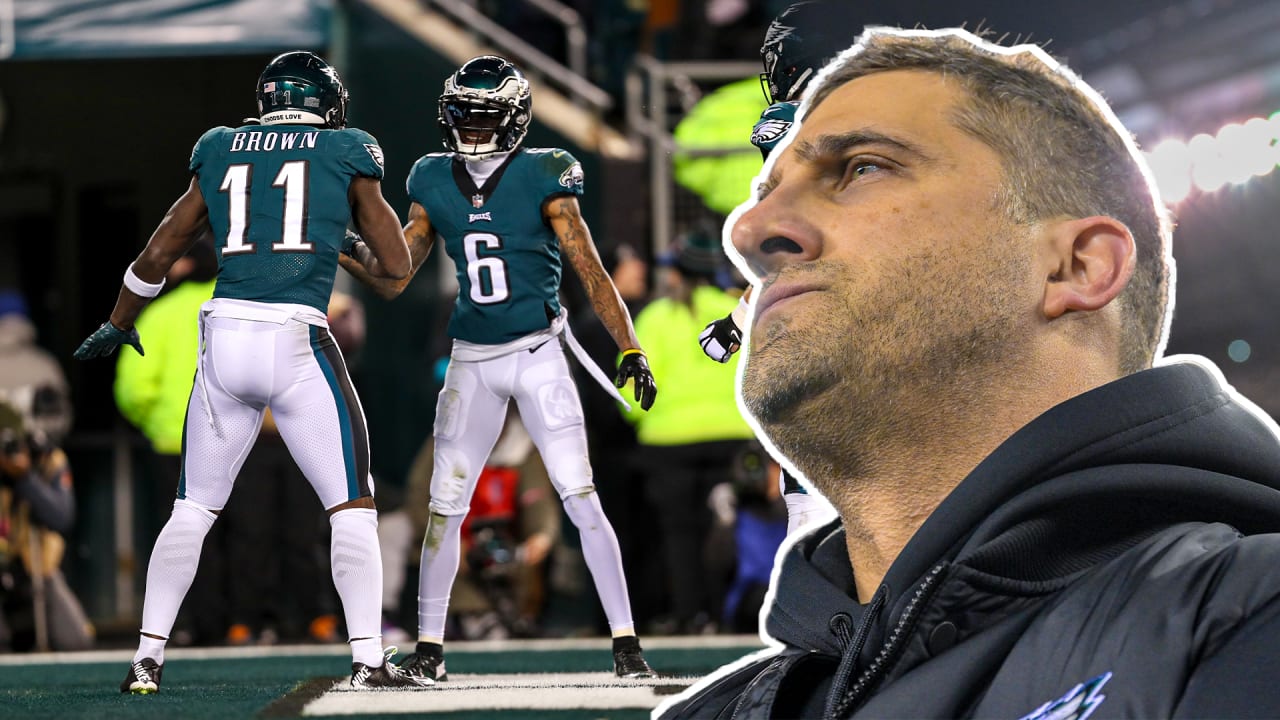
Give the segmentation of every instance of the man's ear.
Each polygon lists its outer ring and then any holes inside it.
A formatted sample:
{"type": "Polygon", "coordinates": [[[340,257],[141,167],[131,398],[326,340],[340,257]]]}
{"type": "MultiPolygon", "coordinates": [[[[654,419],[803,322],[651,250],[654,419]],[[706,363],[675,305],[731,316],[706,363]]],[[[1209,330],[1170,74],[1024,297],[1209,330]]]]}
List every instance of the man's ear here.
{"type": "Polygon", "coordinates": [[[1093,311],[1103,308],[1125,288],[1134,271],[1136,260],[1135,244],[1131,232],[1122,222],[1107,216],[1091,217],[1057,221],[1048,225],[1044,258],[1047,266],[1043,311],[1047,319],[1055,319],[1071,311],[1093,311]]]}

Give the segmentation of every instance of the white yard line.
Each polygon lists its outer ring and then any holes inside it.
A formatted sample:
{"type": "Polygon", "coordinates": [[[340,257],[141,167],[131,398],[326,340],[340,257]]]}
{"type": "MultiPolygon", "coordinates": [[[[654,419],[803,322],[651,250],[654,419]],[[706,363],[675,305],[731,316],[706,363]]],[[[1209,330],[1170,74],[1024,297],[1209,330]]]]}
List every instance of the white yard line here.
{"type": "Polygon", "coordinates": [[[478,710],[511,711],[520,710],[653,708],[675,688],[684,689],[697,678],[668,678],[645,680],[622,680],[608,673],[530,673],[526,674],[463,675],[450,674],[449,680],[433,687],[417,690],[378,690],[352,691],[337,683],[334,689],[307,704],[302,715],[399,714],[423,714],[478,710]]]}

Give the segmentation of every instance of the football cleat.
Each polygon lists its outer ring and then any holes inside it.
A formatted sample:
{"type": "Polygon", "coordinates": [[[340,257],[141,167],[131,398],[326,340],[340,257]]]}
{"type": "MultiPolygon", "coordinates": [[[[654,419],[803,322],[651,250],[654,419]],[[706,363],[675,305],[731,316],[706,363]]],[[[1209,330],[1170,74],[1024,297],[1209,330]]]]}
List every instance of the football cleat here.
{"type": "Polygon", "coordinates": [[[408,655],[400,664],[399,668],[408,675],[427,679],[433,682],[443,682],[447,680],[447,672],[443,657],[435,657],[424,654],[416,653],[408,655]]]}
{"type": "Polygon", "coordinates": [[[356,690],[375,689],[412,689],[428,687],[435,683],[432,679],[424,677],[414,677],[407,674],[394,664],[385,660],[382,665],[375,668],[358,662],[353,663],[350,684],[351,688],[356,690]]]}
{"type": "Polygon", "coordinates": [[[120,687],[121,692],[144,695],[158,693],[161,679],[162,667],[152,659],[148,657],[133,663],[120,687]]]}
{"type": "Polygon", "coordinates": [[[637,644],[636,646],[620,648],[614,652],[614,669],[615,675],[621,678],[655,678],[656,674],[644,658],[641,648],[637,644]]]}

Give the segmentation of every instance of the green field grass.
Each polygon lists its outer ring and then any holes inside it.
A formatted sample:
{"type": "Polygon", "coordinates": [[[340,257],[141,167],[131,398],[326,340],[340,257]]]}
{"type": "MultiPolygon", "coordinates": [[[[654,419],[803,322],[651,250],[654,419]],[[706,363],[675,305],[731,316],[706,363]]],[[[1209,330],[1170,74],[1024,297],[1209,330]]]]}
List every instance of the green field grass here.
{"type": "MultiPolygon", "coordinates": [[[[0,657],[0,718],[94,718],[186,718],[190,719],[300,717],[307,703],[351,671],[345,645],[234,649],[177,649],[167,653],[161,694],[149,696],[122,695],[117,690],[133,654],[131,650],[0,657]]],[[[607,639],[568,641],[515,641],[500,643],[451,643],[446,657],[451,678],[522,673],[597,673],[601,682],[611,683],[611,658],[607,639]]],[[[664,678],[656,692],[671,695],[717,667],[761,647],[755,637],[707,637],[646,640],[646,656],[664,678]]],[[[540,700],[564,701],[563,709],[539,709],[433,712],[428,717],[455,720],[502,717],[556,720],[586,719],[637,720],[648,717],[649,709],[592,707],[581,691],[541,680],[539,685],[519,692],[541,694],[540,700]]],[[[422,710],[396,709],[398,694],[383,693],[377,698],[392,707],[364,715],[343,709],[341,717],[370,718],[399,714],[423,716],[422,710]]],[[[430,689],[412,694],[430,698],[430,689]]],[[[365,693],[345,693],[356,701],[365,693]]]]}

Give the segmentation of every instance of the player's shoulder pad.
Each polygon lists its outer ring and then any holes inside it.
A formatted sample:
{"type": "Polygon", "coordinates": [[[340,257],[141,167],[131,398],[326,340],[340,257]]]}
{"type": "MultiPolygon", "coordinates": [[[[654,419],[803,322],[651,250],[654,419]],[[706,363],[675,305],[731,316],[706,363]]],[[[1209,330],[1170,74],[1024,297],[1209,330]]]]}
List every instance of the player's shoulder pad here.
{"type": "Polygon", "coordinates": [[[439,168],[449,168],[452,162],[452,153],[444,152],[434,152],[425,154],[415,161],[411,167],[409,174],[411,178],[415,175],[420,173],[431,172],[439,168]]]}
{"type": "Polygon", "coordinates": [[[385,158],[382,150],[376,139],[369,132],[353,127],[347,127],[333,131],[342,143],[352,148],[361,149],[368,154],[373,161],[381,170],[385,172],[385,158]]]}
{"type": "Polygon", "coordinates": [[[414,201],[421,202],[415,195],[415,187],[421,188],[424,193],[434,182],[429,178],[433,174],[447,172],[452,162],[453,154],[448,152],[432,152],[422,156],[414,162],[405,178],[405,190],[414,201]]]}
{"type": "Polygon", "coordinates": [[[233,133],[235,129],[225,126],[216,126],[204,132],[197,140],[193,146],[189,160],[189,170],[196,171],[212,153],[216,153],[219,141],[228,134],[233,133]]]}
{"type": "Polygon", "coordinates": [[[583,193],[585,181],[583,170],[580,162],[569,151],[559,148],[527,148],[523,151],[537,164],[539,173],[550,177],[554,177],[556,185],[564,192],[579,194],[583,193]]]}

